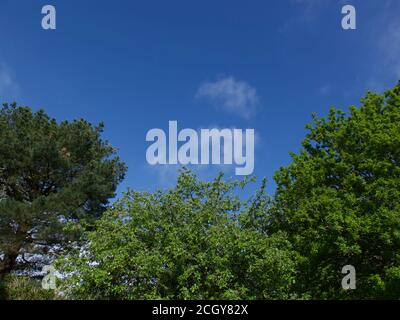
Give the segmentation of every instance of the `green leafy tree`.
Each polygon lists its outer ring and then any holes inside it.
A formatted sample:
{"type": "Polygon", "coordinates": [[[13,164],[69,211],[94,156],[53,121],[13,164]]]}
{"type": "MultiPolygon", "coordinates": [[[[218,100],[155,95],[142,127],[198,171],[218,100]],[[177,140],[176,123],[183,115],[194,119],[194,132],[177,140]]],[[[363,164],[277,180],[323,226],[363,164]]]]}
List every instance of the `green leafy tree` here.
{"type": "Polygon", "coordinates": [[[97,223],[94,231],[90,233],[88,245],[74,254],[61,259],[62,271],[69,276],[66,281],[66,291],[71,297],[85,299],[280,299],[291,297],[291,289],[294,283],[296,266],[298,257],[283,234],[276,234],[270,237],[263,233],[252,213],[256,207],[260,208],[266,202],[260,201],[261,196],[246,203],[241,201],[235,191],[244,187],[247,181],[232,181],[224,182],[221,175],[212,182],[200,182],[189,171],[183,171],[178,180],[177,186],[171,190],[152,193],[142,193],[130,191],[110,209],[103,216],[97,223]]]}
{"type": "Polygon", "coordinates": [[[287,232],[295,247],[306,259],[300,270],[299,290],[315,298],[400,298],[400,84],[393,89],[387,91],[382,95],[369,92],[363,100],[361,108],[351,107],[348,115],[336,109],[331,109],[329,117],[320,119],[314,116],[314,123],[307,126],[309,132],[303,142],[303,148],[299,154],[292,154],[293,162],[288,166],[280,169],[275,176],[277,187],[273,229],[287,232]],[[341,268],[349,263],[356,268],[357,290],[343,291],[341,285],[341,268]]]}
{"type": "Polygon", "coordinates": [[[102,125],[95,127],[84,120],[57,123],[42,110],[34,113],[28,107],[19,107],[15,104],[9,105],[5,104],[0,111],[0,276],[4,276],[22,265],[29,265],[33,261],[27,257],[36,253],[45,255],[49,251],[72,241],[79,235],[81,226],[90,226],[103,212],[110,198],[114,193],[126,170],[125,166],[115,155],[115,150],[108,142],[101,139],[102,125]]]}

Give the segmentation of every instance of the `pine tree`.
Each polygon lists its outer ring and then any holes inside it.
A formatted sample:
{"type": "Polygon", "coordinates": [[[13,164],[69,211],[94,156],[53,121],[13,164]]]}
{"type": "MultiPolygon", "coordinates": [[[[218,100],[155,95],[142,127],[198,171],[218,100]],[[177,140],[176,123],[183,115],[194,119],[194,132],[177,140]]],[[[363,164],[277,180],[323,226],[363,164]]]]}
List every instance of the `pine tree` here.
{"type": "Polygon", "coordinates": [[[46,254],[51,250],[60,249],[78,238],[81,230],[90,226],[102,213],[123,177],[126,170],[125,166],[115,154],[115,149],[106,141],[102,140],[101,136],[103,125],[94,126],[82,119],[70,122],[66,121],[59,123],[50,117],[42,110],[34,113],[30,108],[14,105],[4,104],[0,112],[0,276],[4,276],[22,266],[30,266],[34,261],[34,254],[46,254]]]}

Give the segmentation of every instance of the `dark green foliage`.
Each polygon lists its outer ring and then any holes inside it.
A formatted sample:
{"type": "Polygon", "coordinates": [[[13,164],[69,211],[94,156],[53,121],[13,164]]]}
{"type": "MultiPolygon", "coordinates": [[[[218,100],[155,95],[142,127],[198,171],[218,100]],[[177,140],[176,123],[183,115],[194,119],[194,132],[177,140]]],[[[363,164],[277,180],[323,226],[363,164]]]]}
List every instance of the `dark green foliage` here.
{"type": "MultiPolygon", "coordinates": [[[[0,275],[6,274],[18,268],[16,259],[19,255],[24,259],[29,253],[46,253],[50,245],[63,244],[76,238],[83,223],[90,225],[104,210],[109,198],[114,197],[114,192],[125,171],[125,167],[114,153],[113,147],[101,139],[102,125],[95,127],[84,120],[58,123],[47,116],[43,110],[33,113],[29,108],[5,104],[0,112],[0,253],[4,253],[4,259],[0,263],[0,275]],[[74,222],[66,233],[67,222],[74,222]]],[[[28,262],[26,258],[23,262],[28,262]]]]}

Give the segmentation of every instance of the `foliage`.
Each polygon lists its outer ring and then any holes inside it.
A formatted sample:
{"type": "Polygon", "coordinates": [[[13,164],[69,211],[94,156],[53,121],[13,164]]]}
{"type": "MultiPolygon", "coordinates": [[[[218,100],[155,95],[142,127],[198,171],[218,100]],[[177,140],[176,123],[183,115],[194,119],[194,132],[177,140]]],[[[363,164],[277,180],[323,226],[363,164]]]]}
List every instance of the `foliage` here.
{"type": "Polygon", "coordinates": [[[42,289],[40,285],[40,281],[25,277],[9,275],[5,277],[0,283],[0,300],[51,300],[60,299],[53,290],[46,290],[42,289]]]}
{"type": "Polygon", "coordinates": [[[291,249],[290,244],[281,233],[270,237],[253,227],[251,211],[256,201],[251,201],[247,204],[241,202],[234,190],[245,187],[246,181],[239,182],[235,181],[223,182],[222,175],[211,182],[199,182],[191,172],[183,171],[175,188],[168,191],[159,191],[153,194],[130,191],[99,220],[94,231],[90,233],[88,246],[68,259],[62,259],[64,272],[70,274],[66,286],[73,291],[69,293],[74,297],[86,299],[269,299],[280,299],[289,298],[295,275],[297,256],[291,249]],[[249,227],[244,226],[241,220],[246,222],[249,227]]]}
{"type": "Polygon", "coordinates": [[[279,170],[275,176],[277,187],[273,230],[287,232],[296,249],[306,259],[300,270],[301,276],[297,283],[298,289],[309,294],[314,298],[400,298],[400,88],[400,84],[393,89],[385,92],[384,96],[369,92],[363,100],[361,108],[351,107],[349,116],[336,109],[331,109],[329,117],[320,119],[314,116],[314,123],[307,126],[309,132],[303,142],[303,148],[299,154],[293,154],[293,163],[279,170]],[[357,270],[357,289],[346,292],[341,289],[342,266],[352,264],[357,270]]]}
{"type": "MultiPolygon", "coordinates": [[[[0,130],[5,133],[0,137],[0,248],[5,252],[16,245],[19,254],[33,249],[39,240],[49,243],[64,242],[72,238],[60,220],[81,222],[68,230],[77,234],[83,222],[93,227],[85,232],[85,241],[58,259],[57,266],[64,276],[61,288],[68,298],[87,299],[379,299],[400,299],[400,84],[383,94],[367,93],[360,108],[351,107],[348,115],[332,107],[326,119],[315,116],[298,154],[292,154],[293,162],[275,173],[277,188],[273,199],[266,194],[264,181],[256,194],[245,201],[242,193],[249,181],[225,181],[221,175],[211,182],[201,182],[189,171],[183,170],[174,188],[152,193],[129,191],[92,224],[105,207],[125,169],[117,157],[112,158],[114,150],[99,137],[102,127],[94,128],[83,120],[58,124],[46,116],[43,111],[33,114],[29,109],[5,106],[0,114],[0,130]],[[342,267],[349,264],[355,266],[357,290],[342,290],[342,267]]],[[[41,296],[28,279],[19,277],[0,283],[0,293],[16,298],[41,296]]]]}
{"type": "Polygon", "coordinates": [[[59,123],[52,119],[42,110],[34,113],[27,107],[19,107],[15,104],[9,105],[5,104],[0,111],[0,252],[4,255],[0,264],[0,277],[18,268],[18,263],[30,265],[31,260],[27,256],[37,253],[45,253],[76,238],[83,223],[91,224],[93,220],[99,217],[104,210],[109,198],[114,196],[114,192],[125,171],[125,167],[115,154],[114,148],[100,137],[103,125],[95,127],[84,120],[66,121],[59,123]],[[70,232],[66,232],[67,222],[72,222],[70,232]]]}

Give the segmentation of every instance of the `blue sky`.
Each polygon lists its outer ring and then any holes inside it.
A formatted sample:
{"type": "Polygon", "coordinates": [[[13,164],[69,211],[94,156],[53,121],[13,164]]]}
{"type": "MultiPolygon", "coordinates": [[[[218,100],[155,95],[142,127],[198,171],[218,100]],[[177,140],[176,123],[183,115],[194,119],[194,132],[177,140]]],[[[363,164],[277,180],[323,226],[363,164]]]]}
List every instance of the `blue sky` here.
{"type": "MultiPolygon", "coordinates": [[[[381,91],[394,85],[400,77],[400,0],[258,0],[251,1],[217,0],[192,1],[188,0],[152,1],[119,0],[115,1],[73,0],[48,1],[2,0],[0,14],[0,101],[13,101],[37,109],[41,107],[58,120],[71,119],[82,117],[94,123],[105,121],[104,137],[119,149],[119,154],[129,167],[125,181],[120,185],[119,192],[129,187],[141,190],[152,190],[173,185],[177,167],[152,167],[147,164],[145,154],[149,144],[145,140],[146,132],[153,128],[168,129],[168,120],[177,120],[179,128],[255,128],[257,139],[255,150],[255,176],[271,178],[280,166],[290,163],[289,151],[298,151],[312,112],[324,116],[332,105],[346,110],[351,105],[357,105],[367,89],[381,91]],[[57,8],[57,31],[46,31],[41,28],[41,7],[47,3],[57,8]],[[344,4],[353,4],[357,10],[357,30],[344,31],[341,27],[341,9],[344,4]],[[198,90],[208,84],[215,88],[225,84],[231,89],[230,96],[217,99],[211,95],[201,95],[198,90]]],[[[234,166],[222,167],[207,166],[196,168],[202,178],[212,178],[221,168],[229,176],[234,174],[234,166]]],[[[271,181],[270,191],[275,187],[271,181]]]]}

